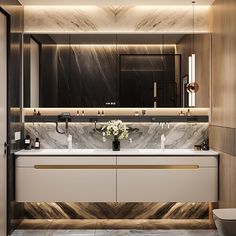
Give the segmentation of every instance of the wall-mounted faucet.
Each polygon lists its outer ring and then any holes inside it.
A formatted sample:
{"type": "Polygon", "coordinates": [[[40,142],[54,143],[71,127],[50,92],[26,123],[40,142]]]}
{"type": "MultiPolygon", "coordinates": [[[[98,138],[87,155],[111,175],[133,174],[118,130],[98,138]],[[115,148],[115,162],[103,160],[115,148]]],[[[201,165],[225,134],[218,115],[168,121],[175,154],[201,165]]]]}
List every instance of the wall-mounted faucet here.
{"type": "Polygon", "coordinates": [[[162,134],[161,137],[161,150],[164,151],[165,149],[165,143],[166,139],[164,134],[162,134]]]}
{"type": "Polygon", "coordinates": [[[72,148],[72,136],[70,133],[67,138],[68,145],[68,149],[71,150],[72,148]]]}

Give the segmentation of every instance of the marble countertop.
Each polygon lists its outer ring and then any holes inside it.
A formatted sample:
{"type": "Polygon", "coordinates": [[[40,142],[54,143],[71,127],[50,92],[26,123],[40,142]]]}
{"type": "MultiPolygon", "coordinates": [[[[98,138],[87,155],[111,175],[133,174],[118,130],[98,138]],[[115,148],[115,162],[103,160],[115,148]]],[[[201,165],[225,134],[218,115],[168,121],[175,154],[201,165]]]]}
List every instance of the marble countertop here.
{"type": "Polygon", "coordinates": [[[16,152],[15,153],[16,156],[88,156],[92,155],[92,156],[96,155],[101,156],[101,155],[108,156],[113,156],[111,155],[120,156],[147,156],[200,156],[217,156],[220,154],[217,152],[212,150],[204,151],[196,151],[192,149],[167,149],[163,150],[159,149],[122,149],[119,151],[113,151],[110,149],[70,149],[72,150],[66,149],[42,149],[38,150],[23,150],[16,152]]]}

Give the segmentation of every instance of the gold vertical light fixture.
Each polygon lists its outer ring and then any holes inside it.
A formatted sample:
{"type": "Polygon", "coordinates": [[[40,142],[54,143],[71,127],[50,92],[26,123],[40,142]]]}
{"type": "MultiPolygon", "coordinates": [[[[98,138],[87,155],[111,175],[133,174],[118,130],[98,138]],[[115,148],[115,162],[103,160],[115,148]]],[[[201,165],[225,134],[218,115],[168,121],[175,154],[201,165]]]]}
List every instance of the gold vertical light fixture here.
{"type": "Polygon", "coordinates": [[[188,59],[189,71],[189,81],[186,87],[188,93],[189,101],[189,107],[195,107],[196,103],[195,98],[195,93],[198,91],[199,87],[199,86],[196,81],[196,57],[194,51],[195,53],[195,39],[194,35],[195,31],[195,5],[196,1],[193,0],[192,2],[193,8],[193,18],[192,16],[193,22],[193,32],[192,36],[193,40],[192,47],[192,52],[191,57],[190,55],[188,59]]]}

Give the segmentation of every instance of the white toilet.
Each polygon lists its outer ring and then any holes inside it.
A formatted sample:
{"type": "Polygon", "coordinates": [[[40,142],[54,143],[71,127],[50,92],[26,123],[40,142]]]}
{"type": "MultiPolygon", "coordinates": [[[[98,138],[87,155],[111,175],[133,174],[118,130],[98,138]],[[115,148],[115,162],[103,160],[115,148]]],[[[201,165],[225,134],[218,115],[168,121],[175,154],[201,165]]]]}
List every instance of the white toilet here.
{"type": "Polygon", "coordinates": [[[231,208],[227,209],[214,209],[213,211],[213,215],[218,232],[220,236],[236,236],[236,208],[231,208]]]}

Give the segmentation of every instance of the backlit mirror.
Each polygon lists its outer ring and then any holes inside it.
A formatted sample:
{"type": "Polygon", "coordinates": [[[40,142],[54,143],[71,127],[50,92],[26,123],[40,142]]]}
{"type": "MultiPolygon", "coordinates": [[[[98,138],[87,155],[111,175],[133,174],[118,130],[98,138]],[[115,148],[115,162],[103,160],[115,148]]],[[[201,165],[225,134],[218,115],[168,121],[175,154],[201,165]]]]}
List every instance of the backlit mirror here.
{"type": "MultiPolygon", "coordinates": [[[[158,107],[188,107],[188,94],[185,88],[188,81],[188,58],[193,50],[193,38],[191,34],[76,34],[25,34],[24,39],[24,107],[158,107]]],[[[209,107],[210,56],[211,34],[194,34],[194,51],[196,55],[196,81],[199,85],[199,90],[196,94],[196,107],[209,107]]]]}

